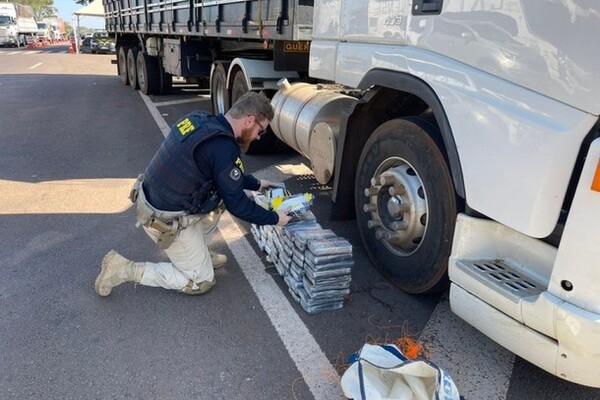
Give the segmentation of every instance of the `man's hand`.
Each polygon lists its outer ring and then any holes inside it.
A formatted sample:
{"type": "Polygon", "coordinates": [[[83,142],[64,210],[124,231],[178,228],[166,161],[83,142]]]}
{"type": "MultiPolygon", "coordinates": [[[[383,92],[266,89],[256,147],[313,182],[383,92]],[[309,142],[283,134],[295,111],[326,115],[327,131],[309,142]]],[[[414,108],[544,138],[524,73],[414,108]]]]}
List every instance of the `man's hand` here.
{"type": "Polygon", "coordinates": [[[268,180],[262,180],[261,178],[260,183],[260,188],[257,190],[261,193],[265,193],[266,190],[270,188],[275,188],[279,187],[283,188],[284,187],[283,183],[278,183],[268,180]]]}
{"type": "Polygon", "coordinates": [[[292,208],[288,208],[285,210],[276,211],[278,215],[278,219],[277,226],[284,226],[290,221],[292,217],[288,215],[288,213],[291,209],[292,208]]]}

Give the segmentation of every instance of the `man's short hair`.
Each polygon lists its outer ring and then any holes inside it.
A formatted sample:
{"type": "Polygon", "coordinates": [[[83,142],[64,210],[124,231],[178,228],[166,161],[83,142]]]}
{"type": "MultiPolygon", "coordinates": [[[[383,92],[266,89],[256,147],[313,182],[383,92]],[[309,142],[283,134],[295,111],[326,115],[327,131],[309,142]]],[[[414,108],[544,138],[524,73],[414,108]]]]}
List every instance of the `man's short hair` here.
{"type": "Polygon", "coordinates": [[[261,93],[253,92],[247,92],[239,98],[226,114],[230,115],[232,118],[239,119],[247,115],[253,115],[261,119],[265,118],[272,122],[274,116],[274,112],[269,99],[261,93]]]}

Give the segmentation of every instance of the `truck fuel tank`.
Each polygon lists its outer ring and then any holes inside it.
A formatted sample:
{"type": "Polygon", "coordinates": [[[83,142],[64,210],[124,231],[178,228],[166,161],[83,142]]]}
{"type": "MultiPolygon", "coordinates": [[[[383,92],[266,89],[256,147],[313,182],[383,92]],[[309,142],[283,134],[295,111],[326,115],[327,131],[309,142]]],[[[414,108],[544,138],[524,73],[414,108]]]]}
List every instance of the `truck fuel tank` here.
{"type": "Polygon", "coordinates": [[[354,105],[357,100],[353,97],[341,94],[339,85],[313,85],[305,83],[290,84],[285,78],[277,82],[280,89],[271,100],[275,113],[271,128],[277,137],[310,160],[315,177],[319,183],[326,184],[334,174],[336,148],[339,135],[341,110],[354,105]]]}

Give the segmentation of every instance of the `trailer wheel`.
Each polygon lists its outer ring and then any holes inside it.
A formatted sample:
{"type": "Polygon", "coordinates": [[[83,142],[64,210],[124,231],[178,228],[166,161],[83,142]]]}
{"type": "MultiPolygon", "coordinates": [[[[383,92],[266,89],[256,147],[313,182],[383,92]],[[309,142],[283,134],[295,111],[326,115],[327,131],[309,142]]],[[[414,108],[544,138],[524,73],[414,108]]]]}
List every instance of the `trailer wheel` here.
{"type": "Polygon", "coordinates": [[[160,84],[160,71],[158,65],[158,61],[156,57],[152,57],[146,54],[144,54],[140,51],[137,56],[137,79],[141,92],[147,95],[158,93],[160,84]]]}
{"type": "Polygon", "coordinates": [[[172,90],[172,75],[165,71],[163,66],[159,60],[158,64],[159,70],[159,94],[162,95],[170,94],[172,90]]]}
{"type": "Polygon", "coordinates": [[[137,55],[139,50],[134,47],[129,49],[128,48],[127,57],[127,69],[128,79],[131,86],[134,90],[139,89],[139,85],[137,79],[137,68],[136,63],[137,55]]]}
{"type": "Polygon", "coordinates": [[[358,164],[355,186],[355,206],[360,235],[369,256],[377,268],[397,286],[408,293],[433,293],[446,289],[448,282],[447,269],[457,212],[457,204],[452,180],[443,154],[431,135],[438,130],[418,116],[405,119],[397,119],[386,122],[377,128],[365,145],[358,164]]]}
{"type": "Polygon", "coordinates": [[[217,63],[211,74],[210,81],[211,105],[211,110],[213,114],[224,114],[230,109],[229,96],[227,88],[227,74],[223,64],[217,63]]]}
{"type": "MultiPolygon", "coordinates": [[[[277,139],[269,126],[266,133],[260,137],[260,139],[252,142],[247,151],[248,154],[263,154],[271,152],[273,150],[274,144],[277,139]]],[[[238,70],[234,76],[231,87],[231,104],[235,104],[237,100],[249,91],[245,76],[243,70],[238,70]]]]}
{"type": "Polygon", "coordinates": [[[128,71],[127,64],[127,55],[129,48],[126,46],[120,46],[117,52],[117,56],[118,62],[117,64],[118,68],[118,73],[120,77],[121,81],[124,85],[129,85],[128,71]]]}

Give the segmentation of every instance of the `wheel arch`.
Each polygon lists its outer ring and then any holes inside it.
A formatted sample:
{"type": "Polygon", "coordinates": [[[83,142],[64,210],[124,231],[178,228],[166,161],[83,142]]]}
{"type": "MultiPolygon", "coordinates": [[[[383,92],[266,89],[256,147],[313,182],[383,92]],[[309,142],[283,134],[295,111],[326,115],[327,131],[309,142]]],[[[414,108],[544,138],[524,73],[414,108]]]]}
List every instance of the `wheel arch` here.
{"type": "Polygon", "coordinates": [[[458,197],[465,198],[465,191],[462,170],[450,124],[442,104],[435,92],[426,82],[412,75],[401,72],[377,69],[368,72],[361,81],[357,88],[366,90],[365,94],[355,106],[342,114],[335,168],[336,172],[333,189],[333,200],[337,206],[332,208],[331,219],[354,219],[354,190],[351,185],[345,185],[344,182],[354,182],[356,177],[356,169],[362,150],[370,136],[377,127],[386,121],[394,118],[418,115],[430,109],[441,135],[436,140],[445,154],[458,197]]]}
{"type": "Polygon", "coordinates": [[[118,33],[116,38],[115,45],[115,47],[118,47],[125,46],[129,48],[138,46],[140,44],[140,40],[138,39],[137,35],[133,34],[118,33]]]}
{"type": "Polygon", "coordinates": [[[236,58],[232,60],[227,73],[227,88],[230,89],[236,73],[240,70],[243,72],[246,82],[249,91],[274,90],[278,90],[277,83],[281,78],[298,79],[298,73],[294,71],[275,71],[273,61],[267,60],[252,59],[246,58],[236,58]]]}

